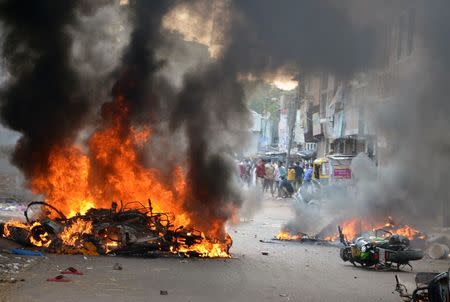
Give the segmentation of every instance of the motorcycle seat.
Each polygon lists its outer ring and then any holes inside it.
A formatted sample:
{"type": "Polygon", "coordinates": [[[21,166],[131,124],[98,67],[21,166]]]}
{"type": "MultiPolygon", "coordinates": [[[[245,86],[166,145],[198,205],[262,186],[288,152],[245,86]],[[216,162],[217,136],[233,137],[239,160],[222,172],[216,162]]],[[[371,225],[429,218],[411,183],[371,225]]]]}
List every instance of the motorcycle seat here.
{"type": "Polygon", "coordinates": [[[415,277],[415,281],[417,285],[421,284],[424,285],[428,285],[436,276],[440,274],[441,273],[423,272],[418,272],[415,277]]]}

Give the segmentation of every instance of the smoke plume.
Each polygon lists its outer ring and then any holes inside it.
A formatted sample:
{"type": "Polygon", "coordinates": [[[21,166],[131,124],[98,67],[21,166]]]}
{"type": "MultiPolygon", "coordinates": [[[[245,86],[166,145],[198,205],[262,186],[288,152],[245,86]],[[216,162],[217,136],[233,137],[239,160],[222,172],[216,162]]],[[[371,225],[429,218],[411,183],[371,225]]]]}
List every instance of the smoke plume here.
{"type": "Polygon", "coordinates": [[[5,126],[22,134],[12,156],[12,162],[23,171],[27,178],[39,173],[46,171],[50,149],[57,144],[73,141],[82,124],[84,115],[89,111],[85,96],[80,93],[78,78],[70,65],[70,48],[73,41],[66,28],[74,23],[77,6],[77,1],[66,1],[62,2],[46,1],[33,2],[21,1],[1,1],[0,6],[0,17],[3,22],[5,33],[2,56],[7,60],[7,65],[10,75],[9,80],[2,89],[1,119],[5,126]]]}

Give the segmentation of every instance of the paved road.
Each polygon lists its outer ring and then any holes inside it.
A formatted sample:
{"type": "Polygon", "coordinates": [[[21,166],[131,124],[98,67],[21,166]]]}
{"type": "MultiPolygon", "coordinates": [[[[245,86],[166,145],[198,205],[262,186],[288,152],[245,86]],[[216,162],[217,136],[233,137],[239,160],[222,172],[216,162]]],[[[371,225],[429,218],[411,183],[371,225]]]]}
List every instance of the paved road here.
{"type": "MultiPolygon", "coordinates": [[[[230,227],[230,232],[234,238],[233,254],[235,258],[226,260],[208,259],[146,259],[107,257],[92,257],[51,255],[22,274],[26,280],[15,285],[3,293],[3,301],[40,301],[44,302],[57,301],[192,301],[227,301],[397,301],[401,300],[392,292],[394,285],[394,273],[362,270],[341,262],[336,248],[292,243],[273,244],[261,243],[259,239],[270,239],[292,215],[288,201],[265,200],[263,210],[257,214],[253,221],[230,227]],[[75,276],[72,283],[46,283],[45,278],[56,275],[59,270],[69,266],[75,266],[87,273],[83,276],[75,276]],[[119,271],[111,269],[117,261],[123,266],[123,270],[119,271]],[[160,290],[167,290],[169,295],[160,295],[160,290]],[[269,255],[263,256],[260,251],[268,251],[269,255]]],[[[446,261],[423,260],[414,264],[415,270],[437,271],[446,270],[450,263],[446,261]]],[[[402,280],[412,285],[413,272],[403,272],[399,274],[402,280]]]]}

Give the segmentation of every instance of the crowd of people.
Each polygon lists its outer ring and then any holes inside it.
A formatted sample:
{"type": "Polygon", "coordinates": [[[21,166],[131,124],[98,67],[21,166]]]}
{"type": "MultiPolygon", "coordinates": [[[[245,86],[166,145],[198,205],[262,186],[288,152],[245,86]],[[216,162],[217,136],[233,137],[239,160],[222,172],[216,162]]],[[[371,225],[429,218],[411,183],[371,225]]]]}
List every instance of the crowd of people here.
{"type": "Polygon", "coordinates": [[[238,163],[241,182],[248,185],[253,184],[261,188],[265,192],[269,192],[273,197],[284,198],[290,198],[303,184],[307,184],[311,182],[313,174],[312,165],[308,163],[295,162],[287,168],[282,161],[277,161],[260,159],[256,161],[246,160],[241,161],[238,163]]]}

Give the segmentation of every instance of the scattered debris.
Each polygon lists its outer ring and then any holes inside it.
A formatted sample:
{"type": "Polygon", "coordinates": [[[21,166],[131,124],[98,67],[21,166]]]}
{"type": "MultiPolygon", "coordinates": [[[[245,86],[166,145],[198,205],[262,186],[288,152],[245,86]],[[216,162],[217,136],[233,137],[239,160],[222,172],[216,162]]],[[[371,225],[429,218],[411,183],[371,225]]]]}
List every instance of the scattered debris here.
{"type": "Polygon", "coordinates": [[[288,297],[288,294],[282,293],[280,293],[279,296],[282,297],[288,297]]]}
{"type": "Polygon", "coordinates": [[[262,251],[261,254],[263,255],[267,255],[265,256],[269,255],[269,252],[267,251],[262,251]]]}
{"type": "Polygon", "coordinates": [[[30,250],[25,249],[13,248],[15,249],[11,249],[11,253],[13,254],[27,256],[38,256],[42,257],[44,256],[43,253],[30,250]]]}
{"type": "Polygon", "coordinates": [[[115,263],[113,267],[113,270],[122,270],[123,268],[119,263],[115,263]]]}
{"type": "Polygon", "coordinates": [[[166,290],[160,290],[160,295],[168,295],[168,291],[166,290]]]}
{"type": "Polygon", "coordinates": [[[59,275],[53,278],[48,278],[47,281],[52,282],[69,282],[73,280],[67,278],[66,279],[64,275],[59,275]]]}

